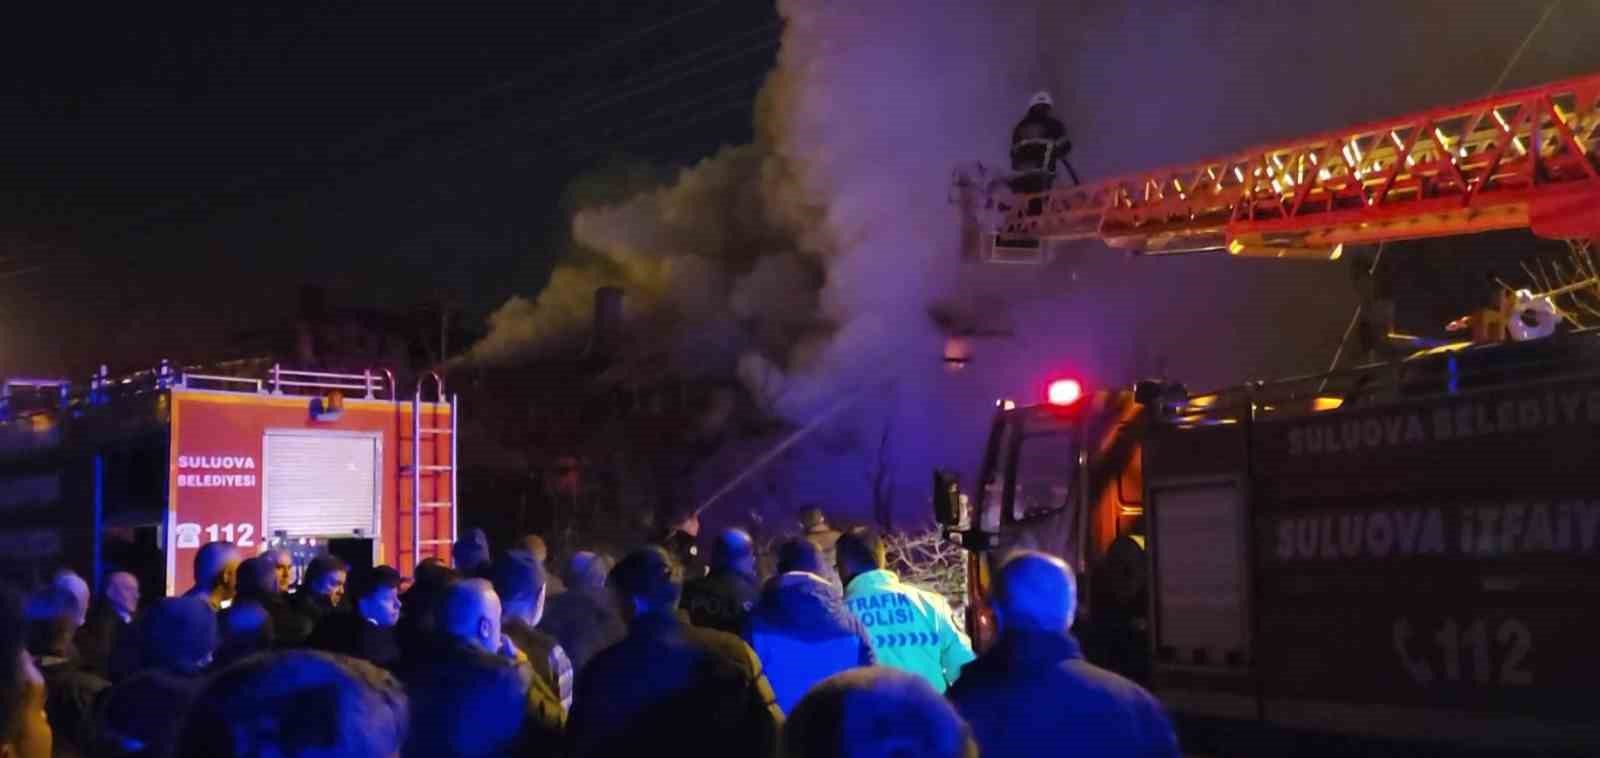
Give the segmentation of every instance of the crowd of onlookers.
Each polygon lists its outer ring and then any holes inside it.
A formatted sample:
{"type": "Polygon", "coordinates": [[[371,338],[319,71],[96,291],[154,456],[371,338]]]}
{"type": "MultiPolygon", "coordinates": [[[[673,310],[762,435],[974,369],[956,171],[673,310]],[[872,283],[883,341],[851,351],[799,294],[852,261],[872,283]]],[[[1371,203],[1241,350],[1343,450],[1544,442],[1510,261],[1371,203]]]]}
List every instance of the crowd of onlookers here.
{"type": "Polygon", "coordinates": [[[140,584],[130,573],[110,571],[93,597],[85,580],[68,570],[26,595],[0,590],[0,758],[59,756],[349,756],[629,756],[659,753],[718,756],[928,756],[1019,755],[1176,756],[1174,734],[1157,702],[1133,683],[1085,662],[1068,630],[1075,613],[1075,577],[1060,560],[1038,553],[1017,553],[993,575],[993,601],[1001,636],[992,649],[976,656],[944,598],[901,581],[887,566],[881,538],[868,528],[793,538],[779,546],[771,576],[761,577],[752,538],[737,529],[716,534],[703,564],[696,534],[677,533],[614,561],[602,553],[578,551],[548,572],[545,544],[534,536],[494,555],[482,533],[472,529],[454,546],[451,563],[424,559],[407,579],[391,567],[354,568],[325,553],[300,566],[282,549],[249,556],[230,543],[207,543],[194,557],[195,586],[182,595],[140,605],[140,584]]]}

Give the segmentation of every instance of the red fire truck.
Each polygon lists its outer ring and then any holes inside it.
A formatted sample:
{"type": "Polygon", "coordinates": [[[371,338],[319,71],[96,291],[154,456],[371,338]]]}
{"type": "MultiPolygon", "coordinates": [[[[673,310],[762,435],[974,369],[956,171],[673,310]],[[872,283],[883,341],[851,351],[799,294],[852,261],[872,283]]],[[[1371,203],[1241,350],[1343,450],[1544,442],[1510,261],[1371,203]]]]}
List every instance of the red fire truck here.
{"type": "Polygon", "coordinates": [[[5,381],[0,433],[0,571],[31,581],[63,565],[96,579],[109,570],[136,571],[149,594],[183,592],[191,586],[194,551],[209,541],[230,541],[251,555],[279,546],[289,548],[301,564],[317,551],[333,552],[356,566],[390,563],[407,575],[422,557],[446,558],[456,533],[456,435],[459,405],[436,375],[424,375],[408,398],[398,393],[393,375],[384,371],[347,374],[236,366],[234,371],[178,371],[163,363],[159,369],[111,378],[104,370],[84,387],[62,380],[12,379],[5,381]]]}
{"type": "MultiPolygon", "coordinates": [[[[951,474],[935,474],[935,516],[969,552],[968,627],[981,647],[996,633],[987,604],[992,559],[1015,547],[1041,549],[1062,556],[1081,573],[1079,630],[1091,655],[1146,681],[1171,709],[1185,719],[1218,719],[1288,732],[1480,746],[1600,751],[1600,725],[1586,707],[1600,677],[1600,661],[1590,650],[1600,629],[1600,334],[1579,330],[1526,341],[1470,340],[1419,352],[1405,360],[1332,374],[1193,394],[1173,384],[1144,383],[1132,392],[1093,392],[1068,379],[1051,385],[1035,405],[1000,401],[970,500],[951,474]]],[[[1051,238],[1098,238],[1145,254],[1212,249],[1277,257],[1337,257],[1341,245],[1522,227],[1548,236],[1600,239],[1600,76],[1590,76],[1249,151],[1215,161],[1048,193],[1038,203],[1018,202],[991,235],[992,250],[1040,251],[1051,238]]]]}

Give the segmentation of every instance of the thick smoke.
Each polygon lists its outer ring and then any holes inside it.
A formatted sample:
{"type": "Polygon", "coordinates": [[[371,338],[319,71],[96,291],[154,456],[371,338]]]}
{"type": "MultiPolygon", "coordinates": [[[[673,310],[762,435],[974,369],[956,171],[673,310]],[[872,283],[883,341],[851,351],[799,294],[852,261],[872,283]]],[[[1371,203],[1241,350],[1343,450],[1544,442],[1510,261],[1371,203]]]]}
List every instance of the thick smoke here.
{"type": "MultiPolygon", "coordinates": [[[[842,402],[850,403],[812,442],[797,449],[740,498],[780,498],[784,507],[815,501],[863,519],[886,469],[896,518],[912,522],[926,514],[927,472],[935,464],[972,471],[991,403],[1000,395],[1030,399],[1051,375],[1068,371],[1094,386],[1116,386],[1159,372],[1201,387],[1322,369],[1333,352],[1354,301],[1344,266],[1199,258],[1132,260],[1094,243],[1065,248],[1050,268],[996,268],[961,262],[958,218],[946,199],[952,164],[972,158],[1002,166],[1008,132],[1033,90],[1050,89],[1078,147],[1073,159],[1085,180],[1235,150],[1267,139],[1312,132],[1475,96],[1487,89],[1531,22],[1511,4],[1271,3],[1254,0],[1106,3],[1029,0],[779,0],[786,26],[779,62],[757,105],[757,143],[725,150],[682,173],[668,187],[575,215],[573,235],[590,257],[560,268],[536,301],[513,299],[491,318],[492,334],[472,355],[484,359],[513,355],[586,323],[593,287],[610,282],[626,286],[635,323],[680,351],[680,369],[737,375],[758,401],[800,426],[842,402]],[[977,339],[971,366],[951,374],[940,361],[945,337],[930,313],[957,314],[956,323],[1004,323],[1013,336],[977,339]]],[[[1508,81],[1513,86],[1574,72],[1532,54],[1508,81]]],[[[730,456],[725,476],[749,456],[730,456]]]]}

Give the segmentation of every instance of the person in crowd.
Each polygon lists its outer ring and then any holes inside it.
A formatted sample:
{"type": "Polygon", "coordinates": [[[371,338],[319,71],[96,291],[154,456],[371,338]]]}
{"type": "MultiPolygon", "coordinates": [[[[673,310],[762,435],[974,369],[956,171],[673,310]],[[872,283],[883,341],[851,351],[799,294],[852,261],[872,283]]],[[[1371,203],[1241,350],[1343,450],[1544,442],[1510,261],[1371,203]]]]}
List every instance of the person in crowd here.
{"type": "Polygon", "coordinates": [[[755,653],[734,635],[681,623],[676,613],[683,585],[677,564],[662,547],[652,546],[632,551],[611,573],[609,580],[629,625],[627,637],[594,657],[579,676],[568,728],[573,757],[643,755],[661,750],[663,735],[684,735],[720,754],[759,757],[773,754],[782,716],[755,653]]]}
{"type": "Polygon", "coordinates": [[[763,663],[779,706],[789,713],[812,686],[828,676],[854,667],[871,665],[877,662],[863,625],[845,609],[840,591],[822,576],[821,554],[813,542],[795,538],[779,546],[778,572],[751,614],[744,636],[763,663]]]}
{"type": "Polygon", "coordinates": [[[92,603],[84,625],[77,630],[75,640],[80,666],[102,677],[110,677],[112,656],[127,634],[137,612],[140,599],[139,582],[133,574],[125,571],[113,571],[106,575],[100,596],[92,603]]]}
{"type": "Polygon", "coordinates": [[[278,547],[268,551],[264,556],[273,568],[278,594],[288,594],[294,584],[294,561],[292,553],[286,548],[278,547]]]}
{"type": "Polygon", "coordinates": [[[712,550],[710,571],[706,576],[685,582],[682,606],[693,624],[738,635],[743,630],[746,618],[758,595],[758,579],[756,572],[754,543],[749,534],[739,529],[726,529],[718,535],[712,550]]]}
{"type": "Polygon", "coordinates": [[[440,758],[550,754],[560,751],[562,712],[558,699],[529,668],[525,658],[501,633],[502,605],[490,582],[480,579],[465,579],[452,584],[440,597],[438,624],[444,643],[434,654],[402,671],[411,699],[411,734],[404,753],[409,758],[440,758]]]}
{"type": "Polygon", "coordinates": [[[488,570],[491,558],[489,542],[484,531],[479,528],[466,529],[452,547],[452,555],[456,570],[465,576],[483,578],[488,570]]]}
{"type": "Polygon", "coordinates": [[[26,627],[21,601],[8,587],[0,586],[0,756],[7,758],[50,758],[53,747],[53,731],[46,714],[46,683],[25,646],[26,627]]]}
{"type": "Polygon", "coordinates": [[[686,581],[699,578],[707,574],[707,567],[701,556],[698,542],[701,525],[696,512],[690,511],[678,515],[672,519],[657,542],[661,546],[679,563],[686,581]]]}
{"type": "Polygon", "coordinates": [[[235,600],[259,600],[279,594],[276,572],[269,557],[265,555],[243,559],[237,566],[235,572],[235,600]]]}
{"type": "Polygon", "coordinates": [[[203,689],[185,721],[178,741],[177,758],[254,758],[266,756],[334,758],[391,758],[398,755],[405,744],[410,715],[407,697],[399,682],[390,674],[363,661],[337,657],[320,652],[299,650],[274,653],[250,659],[215,676],[203,689]]]}
{"type": "Polygon", "coordinates": [[[295,611],[308,622],[309,627],[313,630],[324,617],[337,611],[342,607],[349,570],[348,564],[338,557],[328,554],[321,554],[312,559],[307,565],[300,589],[291,596],[291,604],[295,611]]]}
{"type": "Polygon", "coordinates": [[[580,672],[599,651],[621,640],[627,631],[615,601],[605,585],[610,568],[607,558],[594,552],[578,551],[569,559],[563,573],[567,591],[549,598],[538,628],[555,637],[570,660],[575,673],[580,672]]]}
{"type": "MultiPolygon", "coordinates": [[[[530,534],[523,537],[520,543],[522,550],[530,555],[544,567],[548,568],[550,564],[549,548],[545,539],[538,534],[530,534]]],[[[547,597],[551,597],[565,591],[566,587],[563,580],[559,575],[551,574],[547,571],[545,576],[547,597]]]]}
{"type": "Polygon", "coordinates": [[[303,644],[312,631],[312,621],[298,612],[291,604],[290,599],[279,589],[281,576],[271,552],[264,555],[250,558],[241,562],[236,572],[236,603],[250,602],[260,606],[270,618],[272,643],[278,646],[289,647],[303,644]]]}
{"type": "Polygon", "coordinates": [[[419,660],[428,656],[435,646],[435,613],[438,600],[449,587],[461,578],[459,574],[439,559],[430,557],[423,560],[415,567],[412,585],[401,595],[401,618],[396,627],[396,635],[404,661],[419,660]]]}
{"type": "MultiPolygon", "coordinates": [[[[949,703],[921,677],[889,667],[876,666],[850,670],[831,676],[815,686],[793,710],[783,732],[782,755],[786,758],[975,758],[980,754],[969,729],[949,703]]],[[[1034,754],[1047,754],[1066,749],[1070,743],[1042,743],[1035,746],[1034,754]]]]}
{"type": "Polygon", "coordinates": [[[186,597],[204,597],[214,612],[222,609],[226,603],[231,602],[236,592],[236,572],[241,559],[240,551],[231,543],[218,541],[202,545],[194,557],[193,566],[195,586],[185,593],[186,597]]]}
{"type": "Polygon", "coordinates": [[[809,506],[800,511],[798,519],[803,537],[817,546],[820,552],[824,570],[821,574],[835,584],[842,588],[836,569],[836,544],[842,532],[832,526],[827,519],[823,509],[817,506],[809,506]]]}
{"type": "Polygon", "coordinates": [[[257,599],[245,599],[242,595],[218,615],[220,643],[214,658],[213,668],[220,669],[252,655],[273,649],[275,631],[270,613],[257,599]]]}
{"type": "Polygon", "coordinates": [[[1084,755],[1176,758],[1180,755],[1172,727],[1158,701],[1135,683],[1086,662],[1069,630],[1075,614],[1076,584],[1070,568],[1057,557],[1026,550],[1007,559],[995,579],[994,607],[1000,636],[995,646],[966,668],[948,696],[972,727],[985,756],[1023,756],[1036,754],[1040,745],[1071,745],[1084,755]]]}
{"type": "Polygon", "coordinates": [[[174,744],[183,715],[204,682],[204,674],[213,659],[217,643],[217,616],[206,595],[164,599],[141,614],[139,635],[142,651],[142,670],[102,692],[97,708],[97,746],[95,756],[167,756],[174,744]]]}
{"type": "Polygon", "coordinates": [[[502,555],[493,562],[493,584],[502,604],[502,632],[527,656],[534,671],[559,698],[565,713],[572,705],[573,671],[572,664],[556,637],[536,629],[544,613],[547,590],[542,563],[528,553],[510,552],[502,555]]]}
{"type": "Polygon", "coordinates": [[[395,628],[402,614],[398,590],[403,580],[397,570],[388,566],[377,566],[354,574],[349,583],[349,595],[354,601],[353,613],[331,613],[321,620],[308,642],[311,647],[362,659],[384,668],[391,668],[399,663],[401,652],[395,628]]]}
{"type": "Polygon", "coordinates": [[[83,577],[70,569],[62,568],[55,573],[52,581],[52,585],[66,591],[75,599],[77,611],[75,619],[75,628],[82,627],[86,622],[91,599],[89,585],[83,577]]]}
{"type": "Polygon", "coordinates": [[[79,615],[80,599],[58,583],[41,589],[30,598],[27,606],[28,648],[46,684],[46,710],[53,734],[55,755],[65,757],[86,756],[91,732],[93,705],[100,692],[111,685],[104,678],[82,669],[74,656],[72,642],[79,615]]]}
{"type": "Polygon", "coordinates": [[[868,528],[859,527],[842,534],[836,548],[839,574],[845,585],[844,597],[850,610],[866,627],[879,663],[920,675],[941,693],[959,676],[962,666],[975,658],[970,641],[954,618],[949,604],[942,596],[902,582],[895,573],[887,569],[886,553],[880,534],[868,528]]]}

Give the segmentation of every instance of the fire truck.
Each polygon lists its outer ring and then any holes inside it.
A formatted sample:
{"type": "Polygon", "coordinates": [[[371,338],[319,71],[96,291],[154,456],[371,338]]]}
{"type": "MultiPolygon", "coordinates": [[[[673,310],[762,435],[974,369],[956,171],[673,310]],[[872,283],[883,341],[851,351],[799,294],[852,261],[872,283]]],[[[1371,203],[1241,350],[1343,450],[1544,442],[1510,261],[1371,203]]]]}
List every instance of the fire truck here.
{"type": "Polygon", "coordinates": [[[164,362],[157,368],[115,378],[103,368],[85,385],[57,379],[7,379],[0,402],[0,572],[25,582],[40,580],[59,567],[70,567],[96,582],[108,571],[134,571],[149,596],[182,592],[192,587],[195,551],[210,541],[232,542],[251,556],[279,546],[288,549],[301,567],[318,551],[336,554],[357,567],[392,563],[408,576],[419,560],[432,556],[447,560],[456,534],[456,437],[460,406],[436,374],[424,374],[410,393],[400,392],[391,372],[341,373],[293,370],[242,363],[221,369],[179,370],[164,362]]]}
{"type": "MultiPolygon", "coordinates": [[[[1040,549],[1061,556],[1080,573],[1079,632],[1091,657],[1143,680],[1180,717],[1281,733],[1462,747],[1600,750],[1600,725],[1587,706],[1600,678],[1600,506],[1600,333],[1569,328],[1548,336],[1526,329],[1539,314],[1512,310],[1478,314],[1479,326],[1511,321],[1513,340],[1487,330],[1391,363],[1197,393],[1171,382],[1144,382],[1129,390],[1095,390],[1065,378],[1040,389],[1037,402],[999,401],[971,494],[948,472],[934,474],[934,511],[949,537],[968,548],[968,627],[980,648],[996,636],[987,596],[993,563],[1014,548],[1040,549]]],[[[1215,250],[1237,256],[1336,259],[1345,245],[1525,228],[1584,250],[1600,235],[1600,75],[1592,75],[1254,149],[1201,163],[1006,200],[982,230],[985,261],[1041,260],[1054,239],[1092,239],[1146,255],[1215,250]]],[[[975,183],[964,183],[964,210],[994,208],[975,183]]],[[[1523,297],[1549,315],[1549,297],[1523,297]]]]}

